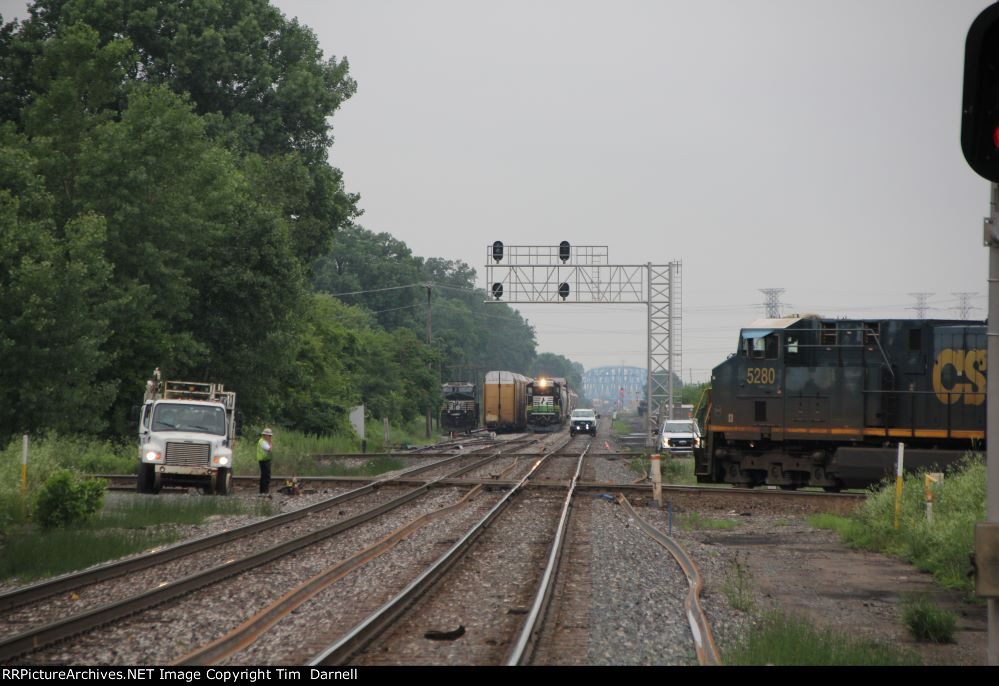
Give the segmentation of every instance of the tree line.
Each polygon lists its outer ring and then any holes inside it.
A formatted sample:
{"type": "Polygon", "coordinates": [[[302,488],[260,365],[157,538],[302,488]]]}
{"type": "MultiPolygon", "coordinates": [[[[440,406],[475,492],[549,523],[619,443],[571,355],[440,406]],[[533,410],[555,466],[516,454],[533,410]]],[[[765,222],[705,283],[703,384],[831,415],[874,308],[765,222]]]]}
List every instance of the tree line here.
{"type": "MultiPolygon", "coordinates": [[[[0,24],[0,284],[0,446],[22,431],[126,435],[133,429],[129,414],[154,366],[170,378],[220,381],[236,392],[245,417],[318,433],[344,431],[348,407],[364,401],[375,416],[404,421],[438,405],[440,377],[473,369],[508,369],[529,374],[540,361],[532,326],[506,304],[485,305],[472,268],[461,261],[416,257],[402,241],[359,225],[358,194],[347,189],[341,171],[329,163],[333,114],[357,91],[346,58],[324,57],[314,33],[263,0],[105,0],[35,0],[25,20],[0,24]],[[433,344],[424,335],[432,306],[433,344]]],[[[570,361],[553,355],[549,365],[578,372],[570,361]]]]}

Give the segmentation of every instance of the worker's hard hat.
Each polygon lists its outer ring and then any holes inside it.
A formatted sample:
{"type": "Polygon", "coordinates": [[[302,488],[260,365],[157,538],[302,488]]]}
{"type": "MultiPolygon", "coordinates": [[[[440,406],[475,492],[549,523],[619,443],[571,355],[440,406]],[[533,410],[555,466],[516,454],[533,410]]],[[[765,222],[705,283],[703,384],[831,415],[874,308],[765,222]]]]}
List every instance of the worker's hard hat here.
{"type": "Polygon", "coordinates": [[[272,430],[269,428],[265,428],[261,433],[261,435],[272,436],[273,434],[272,430]]]}

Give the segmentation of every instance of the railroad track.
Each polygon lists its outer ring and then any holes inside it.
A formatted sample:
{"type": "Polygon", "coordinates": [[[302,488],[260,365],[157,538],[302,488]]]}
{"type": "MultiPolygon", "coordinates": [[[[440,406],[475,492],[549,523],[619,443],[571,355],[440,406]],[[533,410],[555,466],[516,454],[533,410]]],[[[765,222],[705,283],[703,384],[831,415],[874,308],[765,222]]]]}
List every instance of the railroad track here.
{"type": "Polygon", "coordinates": [[[555,451],[534,462],[529,472],[470,529],[405,588],[308,661],[311,665],[404,663],[457,664],[521,664],[529,662],[550,597],[563,544],[579,473],[589,444],[589,440],[577,458],[576,470],[562,503],[543,494],[527,493],[524,486],[555,451]],[[419,629],[448,616],[454,607],[469,611],[470,627],[445,625],[428,631],[419,629]],[[477,614],[471,611],[474,603],[456,591],[470,592],[474,598],[504,596],[491,608],[477,614]],[[541,519],[558,524],[528,535],[524,523],[541,519]],[[469,639],[461,643],[462,657],[447,649],[468,631],[469,639]],[[538,558],[546,560],[539,574],[535,568],[538,558]],[[478,574],[487,569],[494,575],[484,579],[478,574]],[[501,610],[511,602],[516,605],[510,613],[501,610]],[[517,597],[511,600],[503,595],[514,593],[517,597]],[[466,555],[474,548],[475,556],[466,555]]]}
{"type": "MultiPolygon", "coordinates": [[[[432,482],[398,494],[386,489],[382,502],[347,519],[311,530],[287,541],[269,546],[238,558],[232,558],[142,593],[128,593],[117,601],[39,624],[32,607],[23,608],[20,616],[35,624],[31,628],[0,640],[0,661],[9,661],[25,653],[106,624],[112,624],[129,615],[147,610],[231,576],[268,564],[369,521],[381,514],[408,504],[430,491],[432,482]]],[[[277,529],[278,537],[285,537],[290,522],[342,507],[346,502],[384,487],[381,483],[368,485],[295,512],[271,518],[260,523],[135,558],[0,595],[0,607],[8,611],[3,618],[8,627],[17,626],[18,618],[9,611],[20,606],[28,606],[43,598],[88,584],[126,575],[133,580],[136,570],[148,568],[161,578],[177,578],[161,567],[182,557],[264,531],[277,529]]],[[[500,455],[517,444],[504,446],[483,457],[468,459],[468,455],[455,455],[433,464],[412,468],[411,474],[445,463],[455,463],[464,459],[465,464],[446,475],[453,478],[500,455]]],[[[56,603],[47,611],[65,615],[65,604],[56,603]]],[[[138,580],[134,588],[147,589],[157,584],[138,580]]],[[[89,591],[90,596],[102,596],[98,587],[89,591]]],[[[65,660],[62,652],[54,660],[65,660]]],[[[31,659],[41,659],[36,652],[31,659]]]]}

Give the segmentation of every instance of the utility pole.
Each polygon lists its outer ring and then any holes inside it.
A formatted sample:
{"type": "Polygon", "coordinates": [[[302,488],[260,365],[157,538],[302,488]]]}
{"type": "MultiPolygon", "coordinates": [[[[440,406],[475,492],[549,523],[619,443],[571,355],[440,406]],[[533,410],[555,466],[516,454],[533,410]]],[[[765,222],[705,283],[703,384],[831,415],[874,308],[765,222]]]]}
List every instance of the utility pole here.
{"type": "MultiPolygon", "coordinates": [[[[428,348],[432,349],[432,306],[431,295],[432,285],[428,281],[425,285],[427,293],[428,313],[427,342],[428,348]]],[[[432,436],[432,408],[430,403],[428,402],[426,418],[426,437],[429,438],[432,436]]],[[[428,369],[432,370],[432,362],[428,362],[428,369]]]]}
{"type": "MultiPolygon", "coordinates": [[[[999,359],[999,184],[992,182],[991,187],[990,217],[985,220],[985,241],[989,251],[987,346],[987,359],[990,364],[999,359]]],[[[999,436],[999,402],[986,402],[986,436],[994,439],[986,441],[986,498],[987,522],[993,533],[994,544],[996,528],[999,524],[999,441],[994,438],[999,436]]],[[[992,666],[999,666],[999,597],[987,597],[988,642],[988,663],[992,666]]],[[[987,398],[999,398],[999,373],[988,373],[986,384],[987,398]]],[[[976,552],[980,553],[977,542],[978,536],[976,530],[976,552]]]]}

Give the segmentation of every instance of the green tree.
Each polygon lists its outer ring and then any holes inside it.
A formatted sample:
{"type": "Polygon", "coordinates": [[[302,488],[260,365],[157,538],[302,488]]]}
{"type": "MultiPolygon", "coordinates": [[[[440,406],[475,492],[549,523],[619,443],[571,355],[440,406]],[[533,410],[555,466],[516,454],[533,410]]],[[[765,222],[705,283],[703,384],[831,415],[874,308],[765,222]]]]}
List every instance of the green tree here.
{"type": "Polygon", "coordinates": [[[17,432],[50,429],[66,431],[98,431],[104,427],[104,414],[113,397],[113,384],[98,381],[98,372],[112,360],[104,348],[109,338],[108,312],[114,301],[106,296],[111,269],[102,254],[106,225],[99,217],[86,213],[61,225],[55,220],[54,199],[47,191],[29,142],[8,124],[0,127],[0,260],[5,266],[0,272],[0,410],[0,446],[17,432]]]}

